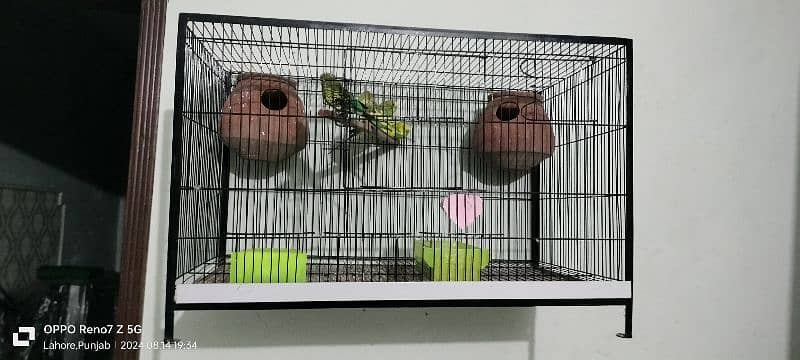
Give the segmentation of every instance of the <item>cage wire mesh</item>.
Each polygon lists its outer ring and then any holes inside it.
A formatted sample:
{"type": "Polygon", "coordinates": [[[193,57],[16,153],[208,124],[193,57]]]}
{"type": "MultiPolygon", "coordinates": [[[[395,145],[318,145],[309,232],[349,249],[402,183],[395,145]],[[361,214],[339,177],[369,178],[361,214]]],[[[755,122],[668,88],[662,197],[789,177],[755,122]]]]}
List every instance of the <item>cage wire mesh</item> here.
{"type": "MultiPolygon", "coordinates": [[[[385,30],[369,27],[317,27],[312,24],[249,24],[191,20],[186,23],[179,86],[174,141],[170,240],[174,245],[175,279],[178,284],[233,282],[231,260],[250,264],[250,274],[237,282],[303,281],[318,282],[375,281],[480,280],[484,281],[625,280],[626,251],[627,160],[627,57],[625,45],[568,41],[546,37],[502,38],[385,30]],[[309,135],[304,149],[282,161],[259,161],[239,156],[220,135],[224,101],[245,73],[274,74],[293,81],[301,107],[309,135]],[[555,139],[552,156],[527,172],[496,169],[474,151],[470,141],[491,94],[501,91],[539,92],[555,139]],[[411,129],[407,136],[391,146],[365,136],[353,136],[353,130],[329,119],[321,78],[325,73],[334,76],[350,94],[369,93],[396,103],[392,119],[405,122],[411,129]],[[483,209],[469,226],[458,226],[442,209],[442,200],[455,194],[466,194],[480,200],[483,209]],[[419,249],[427,245],[435,264],[424,266],[419,249]],[[273,275],[262,275],[263,263],[269,263],[273,275]],[[448,266],[465,275],[449,275],[448,266]]],[[[263,106],[286,100],[266,97],[263,106]]]]}

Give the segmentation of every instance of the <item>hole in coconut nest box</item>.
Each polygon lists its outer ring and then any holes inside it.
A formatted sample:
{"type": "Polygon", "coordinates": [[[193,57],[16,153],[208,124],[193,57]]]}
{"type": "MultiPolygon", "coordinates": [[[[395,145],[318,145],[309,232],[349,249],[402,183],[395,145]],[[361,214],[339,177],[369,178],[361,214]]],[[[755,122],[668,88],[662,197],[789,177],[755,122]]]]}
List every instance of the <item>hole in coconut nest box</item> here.
{"type": "Polygon", "coordinates": [[[269,89],[262,92],[261,99],[261,103],[267,108],[271,110],[282,110],[287,106],[288,102],[288,98],[286,94],[282,91],[278,89],[269,89]]]}
{"type": "Polygon", "coordinates": [[[512,102],[502,103],[497,109],[496,112],[496,117],[502,121],[510,121],[518,117],[520,110],[517,104],[512,102]]]}

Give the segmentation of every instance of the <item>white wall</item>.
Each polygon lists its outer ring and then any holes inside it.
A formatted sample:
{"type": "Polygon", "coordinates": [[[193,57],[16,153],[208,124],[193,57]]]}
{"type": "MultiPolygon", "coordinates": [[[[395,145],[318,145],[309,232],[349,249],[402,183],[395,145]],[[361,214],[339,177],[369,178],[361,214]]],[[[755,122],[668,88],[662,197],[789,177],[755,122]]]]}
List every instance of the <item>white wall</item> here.
{"type": "Polygon", "coordinates": [[[405,359],[413,358],[518,359],[784,359],[788,357],[792,254],[794,235],[797,147],[800,89],[800,3],[796,1],[671,1],[667,2],[554,0],[550,1],[463,1],[442,2],[406,0],[389,3],[376,1],[318,2],[297,0],[283,2],[170,0],[162,88],[159,142],[143,326],[145,341],[162,337],[168,199],[169,163],[176,27],[178,11],[496,31],[620,36],[634,38],[635,78],[635,294],[634,339],[622,340],[612,336],[623,327],[621,308],[439,309],[194,312],[178,314],[177,337],[197,341],[200,351],[141,352],[144,359],[290,358],[405,359]]]}

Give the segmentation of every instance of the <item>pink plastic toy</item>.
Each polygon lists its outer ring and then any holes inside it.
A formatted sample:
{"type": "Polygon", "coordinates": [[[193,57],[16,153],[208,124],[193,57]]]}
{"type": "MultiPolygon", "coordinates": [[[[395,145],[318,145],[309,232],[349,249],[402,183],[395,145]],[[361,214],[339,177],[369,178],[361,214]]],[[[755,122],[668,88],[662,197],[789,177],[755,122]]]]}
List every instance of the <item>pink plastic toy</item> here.
{"type": "Polygon", "coordinates": [[[480,196],[469,194],[453,194],[442,199],[441,206],[444,211],[453,222],[457,224],[458,228],[462,230],[475,222],[476,218],[482,214],[483,208],[482,200],[480,196]]]}

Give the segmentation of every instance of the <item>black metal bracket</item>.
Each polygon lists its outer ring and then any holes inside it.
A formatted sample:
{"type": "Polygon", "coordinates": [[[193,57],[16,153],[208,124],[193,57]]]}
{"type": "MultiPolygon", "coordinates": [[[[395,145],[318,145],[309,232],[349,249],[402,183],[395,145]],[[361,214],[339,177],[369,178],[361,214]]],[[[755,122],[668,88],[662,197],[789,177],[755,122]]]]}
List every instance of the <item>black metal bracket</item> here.
{"type": "Polygon", "coordinates": [[[617,337],[621,338],[625,338],[627,339],[632,338],[632,300],[629,304],[625,305],[625,328],[623,333],[617,333],[617,337]]]}

